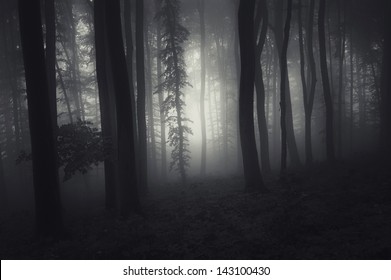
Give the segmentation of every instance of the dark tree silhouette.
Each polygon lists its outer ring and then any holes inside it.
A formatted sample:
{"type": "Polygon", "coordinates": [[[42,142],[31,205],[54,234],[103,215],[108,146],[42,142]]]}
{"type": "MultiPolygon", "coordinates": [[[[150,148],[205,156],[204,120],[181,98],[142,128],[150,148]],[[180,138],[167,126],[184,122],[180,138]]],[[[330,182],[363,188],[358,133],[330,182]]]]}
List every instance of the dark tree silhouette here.
{"type": "Polygon", "coordinates": [[[48,86],[50,99],[51,103],[51,107],[54,130],[55,132],[57,129],[57,108],[56,85],[56,36],[55,15],[56,17],[55,9],[55,5],[54,0],[45,0],[45,12],[46,34],[46,60],[48,80],[48,86]]]}
{"type": "Polygon", "coordinates": [[[126,219],[131,211],[136,212],[140,211],[140,205],[138,193],[135,142],[133,122],[133,116],[130,93],[128,73],[122,36],[121,20],[120,13],[120,0],[111,1],[105,0],[107,43],[110,62],[110,70],[112,74],[115,96],[117,129],[118,161],[118,171],[120,195],[120,215],[126,219]]]}
{"type": "Polygon", "coordinates": [[[391,5],[390,1],[385,0],[384,3],[385,18],[384,31],[384,42],[382,63],[381,72],[381,102],[380,106],[381,112],[381,144],[382,150],[388,154],[391,154],[391,149],[390,145],[391,141],[391,82],[390,78],[391,66],[391,28],[390,30],[391,18],[390,16],[391,12],[391,5]]]}
{"type": "Polygon", "coordinates": [[[326,52],[325,31],[325,12],[326,4],[325,0],[320,0],[318,18],[319,47],[320,55],[320,63],[322,79],[323,90],[324,98],[326,106],[326,147],[327,159],[331,164],[335,159],[334,145],[333,132],[333,105],[332,101],[330,85],[328,72],[326,52]]]}
{"type": "Polygon", "coordinates": [[[255,139],[253,110],[254,96],[255,61],[254,38],[254,18],[255,0],[241,0],[239,5],[238,20],[241,66],[240,88],[239,97],[239,114],[240,136],[243,158],[243,164],[245,180],[245,186],[247,190],[263,190],[265,189],[258,159],[255,139]]]}
{"type": "Polygon", "coordinates": [[[164,0],[161,5],[161,9],[156,17],[161,20],[163,29],[162,36],[162,41],[163,47],[161,51],[160,56],[165,67],[163,74],[164,80],[161,87],[169,93],[163,104],[167,116],[167,120],[169,127],[169,144],[173,147],[172,156],[171,169],[175,166],[181,177],[182,183],[185,185],[187,181],[186,167],[188,166],[190,157],[188,147],[188,139],[187,135],[192,133],[191,129],[184,123],[189,120],[185,118],[184,113],[185,104],[183,100],[184,94],[182,90],[185,86],[190,85],[187,81],[186,67],[184,59],[184,53],[183,44],[187,39],[189,34],[188,30],[181,25],[179,20],[180,4],[178,0],[164,0]]]}
{"type": "Polygon", "coordinates": [[[292,0],[288,0],[287,14],[285,23],[283,40],[280,58],[281,82],[280,97],[281,119],[280,123],[281,127],[281,169],[280,171],[282,176],[286,176],[287,160],[287,132],[286,109],[286,96],[287,94],[286,89],[286,85],[287,79],[285,78],[287,75],[287,52],[289,40],[291,20],[292,14],[292,0]]]}
{"type": "MultiPolygon", "coordinates": [[[[167,178],[167,166],[166,135],[166,113],[163,106],[164,98],[164,93],[162,87],[162,61],[160,55],[162,48],[161,24],[162,22],[158,21],[157,22],[157,68],[156,72],[157,76],[157,89],[156,94],[158,94],[159,103],[160,131],[161,155],[161,180],[164,182],[167,178]]],[[[156,7],[156,11],[160,10],[161,0],[156,0],[155,3],[156,7]]]]}
{"type": "Polygon", "coordinates": [[[109,91],[109,81],[112,88],[112,78],[108,69],[109,65],[106,32],[106,26],[105,5],[104,0],[96,0],[94,3],[94,20],[96,60],[96,65],[98,89],[101,120],[101,124],[102,136],[104,139],[111,140],[108,153],[109,155],[104,162],[105,186],[105,205],[107,210],[114,210],[117,206],[117,192],[116,169],[113,152],[115,143],[114,142],[114,126],[115,112],[113,107],[115,102],[110,96],[109,91]]]}
{"type": "Polygon", "coordinates": [[[57,237],[62,234],[63,230],[60,196],[55,144],[54,138],[53,123],[48,86],[43,40],[40,6],[40,0],[19,0],[19,15],[21,39],[25,69],[26,84],[28,103],[33,167],[33,179],[35,199],[36,219],[36,231],[39,236],[46,236],[57,237]]]}
{"type": "Polygon", "coordinates": [[[206,169],[206,152],[207,146],[206,148],[207,143],[206,138],[206,130],[205,107],[205,82],[206,78],[205,55],[205,39],[206,41],[205,34],[205,0],[198,0],[197,7],[200,19],[200,33],[201,37],[200,48],[201,72],[201,83],[200,106],[201,128],[202,137],[201,160],[201,175],[205,175],[206,169]]]}
{"type": "Polygon", "coordinates": [[[261,164],[263,172],[268,173],[271,171],[269,155],[269,144],[268,129],[266,117],[265,106],[265,87],[263,79],[263,73],[262,66],[261,57],[265,42],[268,28],[268,10],[266,0],[260,0],[257,5],[255,20],[255,31],[254,35],[255,41],[255,85],[257,97],[256,100],[257,111],[258,121],[258,127],[260,135],[260,144],[261,164]],[[258,37],[258,35],[260,29],[260,33],[258,37]]]}
{"type": "Polygon", "coordinates": [[[143,193],[147,193],[147,138],[146,115],[146,94],[145,85],[144,40],[144,0],[136,0],[136,55],[137,89],[137,112],[138,134],[138,149],[139,163],[138,167],[139,169],[139,177],[140,189],[143,193]]]}

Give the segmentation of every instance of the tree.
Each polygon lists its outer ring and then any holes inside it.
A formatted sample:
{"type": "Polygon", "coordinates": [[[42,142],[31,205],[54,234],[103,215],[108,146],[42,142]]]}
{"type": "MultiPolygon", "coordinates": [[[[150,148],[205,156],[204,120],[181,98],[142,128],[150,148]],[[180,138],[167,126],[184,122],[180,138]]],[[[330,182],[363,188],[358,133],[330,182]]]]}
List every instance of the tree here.
{"type": "Polygon", "coordinates": [[[320,62],[322,81],[324,98],[326,107],[326,148],[327,158],[328,162],[332,163],[335,159],[334,145],[333,134],[333,106],[330,87],[329,77],[328,72],[326,52],[325,31],[325,23],[324,25],[325,17],[325,12],[326,4],[325,0],[320,0],[318,19],[319,44],[320,58],[320,62]]]}
{"type": "Polygon", "coordinates": [[[40,0],[19,0],[19,11],[20,31],[25,69],[26,85],[28,103],[30,131],[32,153],[33,175],[33,180],[35,200],[36,218],[36,231],[39,236],[46,236],[57,237],[62,234],[63,230],[60,196],[55,144],[54,140],[53,121],[53,116],[50,109],[50,100],[48,85],[44,51],[40,7],[40,0]]]}
{"type": "MultiPolygon", "coordinates": [[[[301,164],[296,141],[295,136],[293,124],[293,117],[289,79],[288,71],[286,71],[285,81],[286,103],[286,130],[287,144],[291,162],[295,166],[300,166],[301,164]]],[[[273,29],[275,37],[275,42],[278,52],[277,51],[281,66],[281,56],[284,37],[284,29],[283,25],[284,21],[283,18],[284,4],[284,0],[274,0],[274,27],[273,29]]]]}
{"type": "Polygon", "coordinates": [[[381,70],[381,102],[380,106],[381,122],[381,149],[389,155],[391,152],[390,144],[391,140],[391,82],[389,77],[391,70],[391,31],[389,27],[391,23],[390,17],[391,11],[391,5],[390,1],[384,1],[385,20],[384,29],[384,39],[383,54],[381,70]]]}
{"type": "Polygon", "coordinates": [[[180,4],[178,0],[163,0],[160,10],[156,17],[161,20],[162,26],[162,48],[160,55],[162,62],[165,67],[162,75],[164,80],[161,85],[162,89],[169,93],[163,103],[163,106],[167,116],[167,120],[169,127],[169,144],[173,147],[172,156],[173,161],[171,162],[170,169],[174,167],[179,172],[183,184],[185,185],[187,181],[186,169],[189,164],[190,156],[188,146],[188,139],[187,135],[192,133],[191,129],[184,123],[189,120],[184,115],[185,102],[183,100],[184,94],[182,90],[185,86],[190,85],[187,81],[186,66],[184,59],[184,53],[183,44],[187,39],[189,34],[188,30],[181,25],[179,18],[180,8],[180,4]]]}
{"type": "Polygon", "coordinates": [[[105,205],[107,210],[114,210],[117,205],[117,197],[116,167],[114,161],[114,134],[115,123],[114,125],[115,114],[113,108],[115,102],[110,98],[109,89],[109,80],[112,85],[112,77],[110,76],[108,54],[106,32],[106,27],[105,4],[104,0],[96,0],[94,3],[94,20],[96,63],[97,81],[98,87],[101,122],[102,137],[107,140],[111,140],[108,153],[110,156],[107,157],[104,162],[105,186],[105,205]]]}
{"type": "Polygon", "coordinates": [[[311,141],[312,128],[311,124],[313,107],[314,101],[316,84],[317,80],[316,73],[316,67],[313,48],[313,32],[314,16],[315,0],[310,0],[309,12],[308,17],[308,22],[306,30],[306,35],[307,33],[305,48],[304,45],[303,31],[302,20],[302,9],[301,0],[299,0],[298,18],[299,24],[299,38],[300,50],[301,72],[303,91],[303,99],[305,115],[305,142],[306,162],[307,166],[312,164],[313,160],[312,147],[312,139],[311,141]],[[305,49],[308,57],[308,76],[307,74],[308,82],[305,78],[305,49]]]}
{"type": "Polygon", "coordinates": [[[145,78],[144,48],[144,32],[143,28],[144,22],[144,4],[143,0],[136,0],[136,49],[137,95],[137,112],[138,134],[138,145],[139,167],[139,176],[140,190],[145,193],[147,190],[147,139],[146,114],[146,101],[145,78]]]}
{"type": "Polygon", "coordinates": [[[120,0],[110,1],[106,0],[104,6],[106,13],[106,34],[110,64],[110,69],[112,76],[114,89],[116,110],[117,138],[118,152],[117,156],[118,160],[118,171],[120,195],[120,215],[126,219],[131,211],[136,212],[140,212],[140,205],[138,193],[138,187],[137,176],[135,142],[133,122],[133,116],[129,83],[129,77],[126,62],[122,33],[120,11],[120,0]]]}
{"type": "Polygon", "coordinates": [[[55,5],[54,0],[45,0],[45,12],[46,34],[46,60],[48,80],[48,86],[51,104],[51,107],[54,130],[55,132],[57,129],[57,108],[56,85],[56,42],[55,11],[55,5]]]}
{"type": "Polygon", "coordinates": [[[1,143],[0,145],[0,210],[6,209],[7,207],[7,188],[5,178],[4,168],[3,164],[2,153],[1,143]]]}
{"type": "Polygon", "coordinates": [[[200,105],[201,127],[202,138],[201,159],[201,176],[205,175],[206,163],[206,151],[207,147],[206,138],[206,131],[205,108],[205,82],[206,78],[205,55],[205,0],[198,0],[197,7],[200,19],[200,33],[201,37],[200,48],[201,72],[201,84],[200,105]]]}
{"type": "MultiPolygon", "coordinates": [[[[161,156],[161,179],[163,182],[166,180],[167,176],[166,141],[166,124],[165,120],[166,118],[166,114],[163,106],[164,98],[164,93],[162,87],[162,62],[160,54],[162,47],[161,26],[160,21],[157,21],[157,89],[156,94],[158,94],[159,104],[160,129],[161,156]]],[[[156,0],[155,2],[157,11],[160,10],[160,6],[161,0],[156,0]]]]}
{"type": "Polygon", "coordinates": [[[263,79],[263,72],[262,68],[261,57],[265,42],[268,28],[268,13],[266,0],[260,0],[257,6],[255,20],[255,31],[254,35],[255,41],[255,85],[257,97],[256,102],[258,121],[258,126],[260,137],[261,163],[263,172],[268,173],[271,171],[269,155],[269,148],[268,129],[266,117],[265,106],[265,87],[263,79]],[[260,29],[260,33],[258,37],[258,35],[260,29]]]}
{"type": "Polygon", "coordinates": [[[255,139],[253,110],[254,96],[255,61],[254,38],[254,18],[255,0],[241,0],[239,4],[238,19],[239,40],[240,44],[241,72],[240,81],[239,104],[239,113],[240,135],[241,145],[243,157],[243,164],[245,180],[245,188],[248,190],[263,190],[265,189],[258,159],[255,139]]]}
{"type": "Polygon", "coordinates": [[[286,171],[287,151],[287,133],[286,110],[286,85],[287,79],[285,78],[287,74],[287,52],[289,40],[290,29],[292,13],[292,0],[288,0],[287,16],[285,21],[284,34],[282,46],[280,59],[281,81],[280,97],[281,119],[281,164],[281,175],[285,176],[286,171]]]}

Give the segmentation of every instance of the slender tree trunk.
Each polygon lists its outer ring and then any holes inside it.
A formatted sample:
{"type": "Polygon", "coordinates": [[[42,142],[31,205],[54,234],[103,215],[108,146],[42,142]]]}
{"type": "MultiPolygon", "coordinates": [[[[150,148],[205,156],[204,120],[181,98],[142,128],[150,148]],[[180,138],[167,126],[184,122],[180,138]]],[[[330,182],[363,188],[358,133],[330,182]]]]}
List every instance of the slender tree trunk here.
{"type": "Polygon", "coordinates": [[[20,31],[24,62],[29,113],[29,119],[31,140],[35,202],[36,229],[39,236],[43,236],[58,237],[62,234],[63,230],[57,161],[57,156],[53,134],[53,116],[50,109],[50,99],[48,87],[43,40],[40,7],[39,0],[19,0],[19,11],[20,31]]]}
{"type": "MultiPolygon", "coordinates": [[[[164,183],[167,178],[167,165],[166,144],[166,117],[165,112],[163,107],[164,93],[161,86],[162,82],[162,64],[161,59],[159,55],[157,55],[157,73],[158,87],[157,92],[159,100],[160,125],[161,151],[161,179],[164,183]]],[[[161,43],[161,33],[160,22],[157,25],[157,53],[159,54],[162,48],[161,43]]]]}
{"type": "Polygon", "coordinates": [[[129,217],[130,212],[140,212],[140,205],[138,193],[138,185],[137,178],[135,142],[134,139],[133,115],[130,95],[129,78],[123,44],[120,11],[120,0],[110,1],[106,0],[105,5],[107,25],[106,34],[108,42],[108,50],[111,63],[111,69],[113,80],[115,94],[117,125],[118,157],[118,168],[120,196],[120,215],[125,218],[129,217]]]}
{"type": "Polygon", "coordinates": [[[135,130],[134,132],[137,136],[136,113],[136,106],[134,86],[133,71],[133,55],[134,51],[132,31],[131,5],[131,0],[124,0],[124,23],[125,33],[126,53],[126,57],[127,67],[129,75],[129,80],[131,93],[132,109],[134,113],[134,126],[135,130]]]}
{"type": "MultiPolygon", "coordinates": [[[[343,64],[345,57],[345,48],[346,34],[345,29],[346,21],[342,25],[341,6],[341,0],[339,0],[338,7],[338,13],[339,31],[340,43],[338,57],[339,55],[339,78],[338,101],[338,137],[337,141],[338,145],[338,157],[341,158],[342,156],[342,132],[343,128],[342,126],[343,122],[344,102],[344,71],[343,64]]],[[[344,10],[344,19],[346,16],[345,9],[344,10]]]]}
{"type": "Polygon", "coordinates": [[[281,78],[280,100],[281,116],[281,167],[280,171],[283,178],[286,174],[287,164],[287,136],[286,113],[286,87],[285,83],[287,82],[286,75],[287,77],[287,52],[289,40],[290,29],[292,13],[292,0],[288,0],[287,15],[285,23],[284,31],[284,35],[281,54],[280,58],[281,78]]]}
{"type": "Polygon", "coordinates": [[[205,105],[205,84],[206,78],[205,55],[205,0],[198,0],[198,11],[200,19],[200,28],[201,40],[200,44],[201,74],[201,82],[200,105],[201,130],[202,145],[201,150],[201,165],[200,172],[201,176],[204,176],[206,172],[206,152],[207,148],[206,133],[205,105]]]}
{"type": "Polygon", "coordinates": [[[266,173],[270,173],[271,171],[269,153],[269,148],[268,129],[266,117],[265,112],[265,88],[263,78],[263,73],[261,61],[261,57],[265,42],[268,28],[268,15],[267,4],[265,0],[263,0],[258,3],[258,6],[256,11],[255,24],[255,31],[254,35],[255,41],[255,87],[257,96],[256,100],[256,104],[258,119],[258,128],[260,136],[260,148],[262,172],[266,173]],[[258,29],[262,29],[258,40],[257,41],[258,34],[258,29]]]}
{"type": "MultiPolygon", "coordinates": [[[[300,166],[301,164],[294,133],[293,120],[293,116],[291,100],[290,92],[288,71],[286,71],[285,82],[284,81],[286,89],[285,88],[286,96],[285,94],[286,110],[286,136],[288,148],[289,153],[291,161],[294,166],[300,166]]],[[[283,19],[283,4],[284,0],[276,0],[275,9],[275,26],[274,31],[276,44],[280,61],[280,66],[282,61],[281,55],[284,35],[283,24],[284,20],[283,19]]],[[[284,78],[280,76],[281,80],[284,78]]]]}
{"type": "Polygon", "coordinates": [[[46,32],[46,60],[48,80],[48,85],[49,93],[51,104],[52,119],[54,120],[53,125],[53,129],[56,133],[57,129],[57,106],[56,83],[56,32],[55,19],[56,15],[55,8],[55,0],[45,0],[45,10],[46,32]]]}
{"type": "Polygon", "coordinates": [[[5,211],[7,210],[8,206],[8,196],[6,183],[4,170],[4,166],[2,156],[2,148],[0,143],[0,210],[5,211]]]}
{"type": "Polygon", "coordinates": [[[144,33],[143,29],[144,19],[144,4],[143,0],[136,0],[136,53],[137,75],[137,112],[138,134],[138,144],[139,166],[140,172],[139,177],[140,189],[142,193],[146,193],[148,191],[147,186],[147,149],[146,118],[146,98],[145,83],[144,48],[144,33]]]}
{"type": "Polygon", "coordinates": [[[383,0],[384,4],[385,17],[384,34],[384,42],[382,63],[381,74],[381,104],[380,108],[381,114],[381,121],[380,125],[381,129],[380,135],[381,139],[381,144],[380,146],[383,152],[386,152],[388,156],[391,152],[391,145],[390,147],[391,139],[391,82],[390,78],[391,66],[391,30],[389,27],[391,23],[391,17],[390,19],[391,9],[391,1],[383,0]]]}
{"type": "Polygon", "coordinates": [[[350,45],[350,80],[351,84],[350,87],[350,111],[349,109],[350,115],[350,128],[349,126],[350,132],[350,142],[349,140],[350,151],[352,154],[353,150],[353,123],[354,119],[353,110],[353,104],[354,84],[354,72],[353,53],[353,31],[351,28],[350,45]]]}
{"type": "Polygon", "coordinates": [[[146,89],[147,99],[148,122],[150,137],[151,167],[151,174],[150,178],[155,177],[156,179],[157,169],[156,144],[155,132],[154,113],[153,95],[152,72],[152,67],[151,50],[150,45],[148,39],[148,27],[145,22],[144,32],[145,30],[145,37],[144,35],[145,42],[146,58],[147,62],[146,73],[147,77],[146,80],[148,81],[146,89]]]}
{"type": "Polygon", "coordinates": [[[308,96],[306,99],[305,125],[306,161],[307,165],[311,165],[313,161],[312,146],[312,139],[311,141],[312,130],[311,123],[315,92],[317,80],[316,67],[313,48],[313,30],[314,20],[315,0],[310,0],[309,14],[307,30],[306,30],[308,35],[307,40],[307,51],[309,66],[308,70],[309,76],[309,86],[307,87],[307,91],[309,87],[308,96]]]}
{"type": "Polygon", "coordinates": [[[116,140],[113,132],[114,128],[112,124],[115,118],[114,114],[114,110],[110,110],[114,105],[110,97],[108,81],[109,69],[109,65],[106,32],[105,0],[96,0],[94,3],[94,20],[96,60],[97,79],[99,92],[101,125],[102,135],[103,139],[110,142],[108,154],[111,155],[105,159],[104,163],[105,185],[105,202],[106,210],[113,211],[117,206],[117,192],[116,167],[114,161],[114,141],[116,140]]]}
{"type": "Polygon", "coordinates": [[[254,101],[254,89],[255,67],[254,32],[254,18],[255,0],[240,0],[238,15],[239,38],[240,46],[241,70],[239,105],[240,137],[243,156],[243,163],[246,188],[248,190],[264,190],[265,188],[258,160],[255,138],[254,125],[253,105],[254,101]]]}
{"type": "Polygon", "coordinates": [[[333,106],[330,87],[327,65],[326,49],[325,36],[325,29],[324,25],[326,4],[325,0],[320,0],[318,20],[319,43],[320,55],[320,62],[322,79],[323,89],[324,98],[326,106],[326,146],[327,158],[328,162],[333,163],[335,159],[333,132],[333,106]]]}

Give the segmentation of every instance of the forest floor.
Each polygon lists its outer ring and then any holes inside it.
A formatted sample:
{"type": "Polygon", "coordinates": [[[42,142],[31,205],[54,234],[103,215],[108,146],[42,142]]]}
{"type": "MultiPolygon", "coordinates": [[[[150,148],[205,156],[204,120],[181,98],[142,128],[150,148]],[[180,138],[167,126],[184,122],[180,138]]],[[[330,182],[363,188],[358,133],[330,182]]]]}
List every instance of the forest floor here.
{"type": "Polygon", "coordinates": [[[330,168],[324,165],[317,165],[309,171],[298,171],[289,175],[286,183],[282,184],[277,177],[270,177],[265,180],[269,190],[267,194],[257,193],[250,193],[243,191],[243,180],[239,177],[231,177],[226,179],[210,178],[202,180],[196,179],[186,188],[172,184],[152,188],[151,192],[143,202],[143,216],[134,216],[125,221],[113,217],[105,212],[102,206],[93,209],[84,217],[76,216],[66,221],[69,237],[59,241],[32,239],[32,216],[27,213],[17,213],[10,217],[1,220],[0,231],[0,259],[391,259],[391,179],[388,167],[382,165],[373,158],[351,162],[339,162],[336,167],[330,168]]]}

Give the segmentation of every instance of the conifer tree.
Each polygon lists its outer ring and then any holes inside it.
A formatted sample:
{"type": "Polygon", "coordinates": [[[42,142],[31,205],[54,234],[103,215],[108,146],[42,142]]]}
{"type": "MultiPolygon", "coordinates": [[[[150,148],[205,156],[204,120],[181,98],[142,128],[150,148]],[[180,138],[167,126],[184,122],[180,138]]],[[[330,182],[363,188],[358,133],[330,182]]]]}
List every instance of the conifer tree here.
{"type": "Polygon", "coordinates": [[[186,169],[189,165],[190,156],[188,134],[192,134],[191,129],[185,123],[191,121],[186,118],[184,113],[185,103],[183,99],[184,95],[183,88],[190,84],[187,81],[186,65],[184,58],[184,51],[183,44],[188,38],[189,32],[185,27],[181,25],[179,16],[180,12],[180,1],[176,0],[162,0],[160,11],[157,14],[157,19],[159,19],[162,25],[162,35],[161,33],[162,48],[159,54],[164,68],[162,75],[163,81],[161,85],[161,89],[167,92],[167,96],[163,103],[163,109],[166,113],[166,121],[169,127],[169,132],[168,137],[170,146],[173,147],[172,156],[172,161],[170,165],[170,170],[174,169],[179,172],[183,184],[186,184],[186,169]]]}

